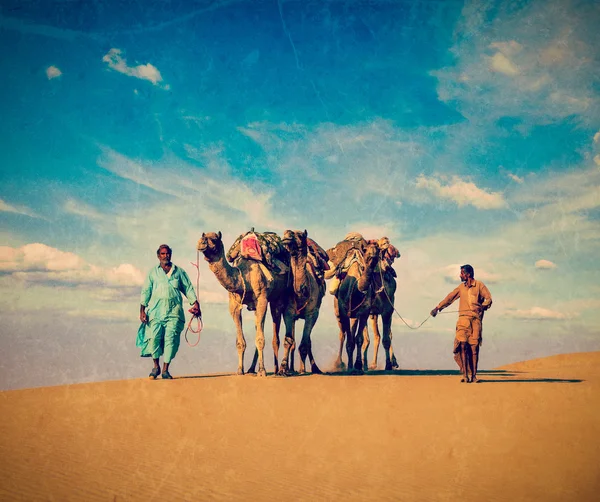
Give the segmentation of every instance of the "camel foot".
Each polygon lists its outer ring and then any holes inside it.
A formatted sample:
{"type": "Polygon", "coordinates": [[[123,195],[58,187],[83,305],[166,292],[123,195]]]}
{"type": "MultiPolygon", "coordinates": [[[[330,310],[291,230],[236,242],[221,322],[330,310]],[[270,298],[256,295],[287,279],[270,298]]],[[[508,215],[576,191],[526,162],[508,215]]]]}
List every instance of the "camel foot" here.
{"type": "Polygon", "coordinates": [[[386,363],[385,367],[385,371],[391,371],[393,369],[393,365],[390,363],[386,363]]]}
{"type": "Polygon", "coordinates": [[[267,373],[265,369],[263,368],[264,369],[259,369],[258,374],[259,377],[266,377],[267,375],[267,373]]]}
{"type": "Polygon", "coordinates": [[[395,361],[393,361],[392,364],[392,369],[399,369],[399,364],[395,361]]]}
{"type": "Polygon", "coordinates": [[[323,374],[323,373],[316,364],[312,364],[311,366],[311,370],[312,374],[323,374]]]}
{"type": "Polygon", "coordinates": [[[470,383],[469,379],[464,377],[461,377],[460,382],[463,383],[470,383]]]}
{"type": "Polygon", "coordinates": [[[373,363],[369,365],[368,369],[372,371],[377,370],[377,363],[373,363]]]}
{"type": "Polygon", "coordinates": [[[354,368],[349,371],[350,375],[364,375],[364,371],[362,369],[358,368],[354,368]]]}
{"type": "Polygon", "coordinates": [[[343,361],[339,360],[336,360],[333,366],[334,370],[339,371],[345,371],[346,369],[346,365],[343,361]]]}
{"type": "Polygon", "coordinates": [[[244,370],[240,368],[238,368],[237,373],[237,375],[244,375],[244,370]]]}

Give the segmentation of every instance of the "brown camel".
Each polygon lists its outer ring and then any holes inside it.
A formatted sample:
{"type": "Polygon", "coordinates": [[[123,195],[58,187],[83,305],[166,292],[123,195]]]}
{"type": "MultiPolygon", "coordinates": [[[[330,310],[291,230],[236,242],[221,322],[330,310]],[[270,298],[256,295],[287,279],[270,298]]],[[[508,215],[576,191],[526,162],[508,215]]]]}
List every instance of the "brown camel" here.
{"type": "MultiPolygon", "coordinates": [[[[381,337],[378,325],[378,318],[380,315],[382,319],[383,337],[383,345],[385,350],[386,356],[385,370],[391,370],[399,367],[392,348],[392,335],[391,330],[392,318],[394,311],[394,299],[396,288],[396,282],[392,274],[382,272],[381,267],[377,266],[371,282],[376,291],[371,305],[370,318],[373,331],[375,344],[373,358],[371,363],[368,369],[376,369],[378,352],[381,337]]],[[[364,361],[367,362],[367,354],[370,343],[367,326],[365,325],[363,336],[363,342],[362,349],[364,356],[364,361]]]]}
{"type": "Polygon", "coordinates": [[[249,310],[255,310],[256,344],[256,350],[255,359],[249,372],[254,372],[254,366],[258,358],[258,376],[266,376],[263,355],[265,341],[264,328],[267,306],[270,306],[273,323],[273,340],[275,372],[278,372],[277,352],[275,346],[279,347],[279,331],[281,319],[286,309],[288,290],[289,272],[282,274],[272,274],[273,280],[267,281],[258,261],[241,258],[236,266],[232,266],[226,261],[221,232],[215,233],[203,233],[197,247],[204,255],[209,267],[220,283],[229,293],[229,310],[237,329],[238,374],[244,374],[244,356],[246,345],[242,327],[242,309],[245,304],[249,310]]]}
{"type": "Polygon", "coordinates": [[[344,342],[346,338],[346,350],[348,357],[348,371],[354,374],[362,374],[364,366],[362,356],[363,334],[374,300],[376,290],[373,286],[373,278],[379,258],[377,244],[367,244],[363,256],[358,249],[353,249],[349,252],[356,256],[350,258],[352,264],[341,281],[334,300],[334,309],[340,329],[340,346],[337,364],[341,368],[342,351],[344,342]],[[353,353],[356,348],[356,362],[353,361],[353,353]],[[357,319],[356,323],[351,323],[351,319],[357,319]]]}
{"type": "Polygon", "coordinates": [[[290,254],[290,264],[292,275],[292,283],[287,310],[284,320],[286,327],[286,334],[284,344],[284,352],[279,373],[284,376],[294,372],[295,324],[297,319],[304,319],[304,325],[301,343],[299,347],[300,361],[300,373],[305,373],[305,359],[309,358],[312,373],[322,374],[315,361],[312,353],[311,332],[318,318],[323,296],[325,292],[325,281],[322,274],[317,273],[318,262],[314,265],[308,254],[308,238],[307,231],[298,231],[286,230],[283,236],[282,243],[290,254]]]}

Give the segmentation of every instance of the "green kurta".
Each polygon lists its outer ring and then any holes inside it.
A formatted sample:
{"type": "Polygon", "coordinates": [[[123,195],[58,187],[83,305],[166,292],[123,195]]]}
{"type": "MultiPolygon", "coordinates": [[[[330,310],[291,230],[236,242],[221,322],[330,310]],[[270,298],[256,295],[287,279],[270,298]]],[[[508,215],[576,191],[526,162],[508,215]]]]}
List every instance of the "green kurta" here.
{"type": "Polygon", "coordinates": [[[185,316],[183,308],[182,295],[184,293],[191,306],[198,300],[186,271],[173,264],[171,273],[167,276],[159,264],[150,270],[142,289],[140,304],[146,307],[146,313],[148,317],[148,324],[146,325],[144,342],[142,346],[142,357],[150,356],[157,358],[164,354],[164,363],[170,363],[178,351],[181,333],[185,325],[185,316]]]}

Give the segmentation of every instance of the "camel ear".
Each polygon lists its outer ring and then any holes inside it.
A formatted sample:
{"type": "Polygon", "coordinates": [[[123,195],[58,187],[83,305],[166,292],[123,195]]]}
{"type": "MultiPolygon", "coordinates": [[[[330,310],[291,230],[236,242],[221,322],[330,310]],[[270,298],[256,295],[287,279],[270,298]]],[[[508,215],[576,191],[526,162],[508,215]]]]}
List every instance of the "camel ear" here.
{"type": "Polygon", "coordinates": [[[205,233],[203,232],[201,237],[204,238],[205,238],[205,233]]]}
{"type": "Polygon", "coordinates": [[[222,237],[221,231],[218,231],[218,237],[221,241],[222,237]]]}
{"type": "Polygon", "coordinates": [[[305,237],[307,237],[307,231],[305,228],[303,235],[305,237]]]}

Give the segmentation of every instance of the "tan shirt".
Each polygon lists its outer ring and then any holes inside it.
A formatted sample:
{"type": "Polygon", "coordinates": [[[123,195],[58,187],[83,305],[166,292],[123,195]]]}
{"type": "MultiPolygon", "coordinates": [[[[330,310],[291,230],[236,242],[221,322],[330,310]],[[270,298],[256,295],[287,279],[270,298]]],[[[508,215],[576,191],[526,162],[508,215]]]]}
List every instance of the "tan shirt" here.
{"type": "Polygon", "coordinates": [[[492,303],[491,293],[482,281],[473,280],[471,286],[469,287],[462,283],[444,298],[437,306],[438,310],[442,310],[452,304],[458,298],[460,298],[459,305],[459,316],[474,316],[480,319],[483,319],[483,311],[491,307],[492,303]]]}

